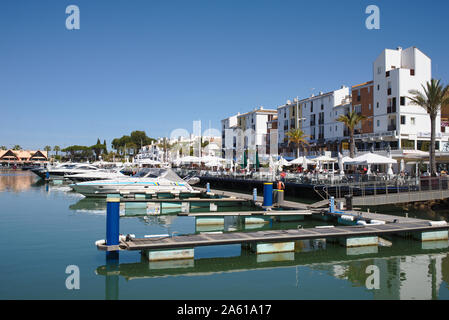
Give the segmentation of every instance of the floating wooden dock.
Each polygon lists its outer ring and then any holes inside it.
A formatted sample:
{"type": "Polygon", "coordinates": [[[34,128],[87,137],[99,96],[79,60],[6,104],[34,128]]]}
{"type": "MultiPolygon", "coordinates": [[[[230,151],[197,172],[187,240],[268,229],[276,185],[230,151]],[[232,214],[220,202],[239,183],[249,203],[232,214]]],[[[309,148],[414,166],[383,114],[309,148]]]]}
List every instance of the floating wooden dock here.
{"type": "Polygon", "coordinates": [[[359,226],[341,226],[325,228],[319,228],[288,230],[281,230],[250,232],[217,233],[168,237],[138,238],[122,241],[119,245],[112,248],[101,244],[96,246],[101,250],[111,251],[114,250],[155,250],[168,249],[189,248],[203,246],[241,244],[253,242],[274,243],[281,243],[299,240],[324,239],[333,238],[347,238],[388,235],[393,234],[439,231],[448,231],[449,225],[439,226],[433,226],[428,222],[416,222],[414,223],[401,223],[377,225],[359,226]]]}
{"type": "MultiPolygon", "coordinates": [[[[174,199],[148,199],[140,197],[137,199],[107,198],[107,238],[96,242],[97,248],[110,252],[117,252],[121,250],[140,251],[146,255],[150,261],[174,260],[179,259],[193,259],[195,247],[238,244],[245,246],[259,254],[290,252],[295,251],[296,242],[303,240],[314,240],[321,239],[339,242],[347,247],[379,246],[379,236],[392,235],[411,236],[424,242],[429,241],[448,240],[449,226],[445,221],[431,221],[373,213],[352,211],[336,211],[334,206],[335,200],[331,198],[328,211],[319,211],[301,210],[296,202],[290,205],[295,206],[297,210],[273,210],[268,207],[263,207],[266,211],[219,212],[212,212],[192,214],[184,213],[197,217],[197,224],[225,224],[225,216],[247,216],[258,215],[258,218],[245,218],[245,224],[257,220],[263,222],[271,216],[301,216],[314,214],[317,218],[336,219],[340,223],[348,226],[321,226],[304,230],[299,224],[297,229],[287,230],[275,230],[252,232],[233,232],[227,233],[217,232],[198,234],[174,236],[166,235],[160,236],[156,235],[143,238],[136,238],[131,235],[119,236],[120,202],[153,202],[157,200],[161,202],[170,202],[174,199]]],[[[228,192],[222,194],[234,197],[234,199],[215,197],[215,193],[207,192],[213,198],[191,198],[192,202],[202,200],[212,205],[214,201],[227,199],[233,201],[239,198],[250,198],[257,206],[256,194],[251,195],[233,194],[228,192]]],[[[271,192],[266,196],[271,199],[271,192]]],[[[179,198],[178,202],[186,202],[179,198]]]]}
{"type": "MultiPolygon", "coordinates": [[[[227,197],[239,198],[251,201],[253,200],[253,195],[234,192],[226,191],[211,189],[210,192],[215,195],[219,195],[227,197]]],[[[284,208],[295,209],[308,209],[309,205],[301,203],[297,202],[289,201],[284,200],[282,205],[284,208]]],[[[257,196],[257,198],[256,203],[260,205],[263,203],[263,197],[259,196],[257,196]]],[[[201,188],[195,187],[196,190],[205,192],[206,190],[205,188],[201,188]]]]}
{"type": "Polygon", "coordinates": [[[178,213],[179,216],[201,217],[220,216],[308,216],[312,215],[312,211],[308,210],[271,210],[267,211],[246,211],[226,212],[222,212],[200,213],[192,213],[188,212],[184,213],[178,213]]]}

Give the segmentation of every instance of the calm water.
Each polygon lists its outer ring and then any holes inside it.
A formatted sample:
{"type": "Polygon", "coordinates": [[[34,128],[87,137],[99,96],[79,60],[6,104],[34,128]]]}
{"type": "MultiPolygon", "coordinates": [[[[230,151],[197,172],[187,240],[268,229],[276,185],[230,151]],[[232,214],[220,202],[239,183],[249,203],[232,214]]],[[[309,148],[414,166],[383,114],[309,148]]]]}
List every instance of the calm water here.
{"type": "MultiPolygon", "coordinates": [[[[106,265],[105,253],[96,250],[94,242],[105,237],[105,202],[86,199],[70,191],[67,186],[49,186],[39,181],[31,172],[13,171],[0,171],[0,240],[2,244],[0,266],[0,299],[245,299],[448,299],[449,268],[448,241],[423,244],[417,241],[394,238],[392,248],[385,247],[350,250],[335,244],[315,242],[304,242],[302,252],[273,255],[256,255],[241,249],[239,245],[217,247],[195,248],[195,260],[188,261],[148,263],[137,252],[120,252],[120,265],[106,265]],[[80,271],[80,290],[68,290],[65,285],[68,276],[65,272],[68,265],[77,265],[80,271]],[[379,272],[378,283],[370,281],[373,267],[379,272]]],[[[121,232],[142,236],[146,234],[196,233],[194,218],[164,215],[156,217],[121,218],[121,232]]],[[[312,221],[267,225],[261,228],[295,228],[300,224],[307,228],[320,223],[312,221]]],[[[447,214],[440,211],[439,216],[447,214]]]]}

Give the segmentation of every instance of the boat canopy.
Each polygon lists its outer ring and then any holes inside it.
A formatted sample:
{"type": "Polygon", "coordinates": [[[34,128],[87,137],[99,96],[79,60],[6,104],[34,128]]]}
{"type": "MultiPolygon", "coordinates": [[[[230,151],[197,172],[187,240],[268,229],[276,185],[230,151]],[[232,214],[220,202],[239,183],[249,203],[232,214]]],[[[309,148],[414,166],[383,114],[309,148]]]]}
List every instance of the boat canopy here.
{"type": "Polygon", "coordinates": [[[184,180],[180,178],[177,174],[170,169],[168,168],[141,168],[133,177],[157,178],[162,178],[175,182],[185,182],[184,180]]]}

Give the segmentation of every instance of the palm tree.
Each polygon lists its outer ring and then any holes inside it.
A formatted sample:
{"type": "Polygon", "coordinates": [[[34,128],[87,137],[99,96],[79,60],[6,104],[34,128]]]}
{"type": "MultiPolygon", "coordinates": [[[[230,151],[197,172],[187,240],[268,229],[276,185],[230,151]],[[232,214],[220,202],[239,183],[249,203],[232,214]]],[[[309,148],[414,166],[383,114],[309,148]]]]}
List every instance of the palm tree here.
{"type": "Polygon", "coordinates": [[[307,141],[308,135],[305,135],[304,131],[299,128],[295,129],[291,129],[286,135],[289,139],[289,140],[288,144],[292,143],[296,144],[297,148],[297,157],[299,157],[299,154],[300,146],[309,145],[307,141]]]}
{"type": "Polygon", "coordinates": [[[422,86],[424,93],[423,93],[418,90],[410,90],[409,92],[412,96],[407,98],[411,99],[411,104],[416,105],[423,107],[430,116],[431,128],[430,148],[429,152],[430,172],[432,176],[436,176],[435,142],[436,126],[436,119],[440,109],[442,105],[446,105],[449,104],[449,85],[445,89],[441,83],[440,85],[440,80],[433,79],[422,86]]]}
{"type": "Polygon", "coordinates": [[[359,115],[356,111],[352,111],[345,115],[340,115],[337,121],[344,123],[347,128],[349,129],[350,141],[350,157],[353,158],[355,157],[355,147],[354,132],[355,128],[359,123],[365,119],[366,119],[366,117],[360,114],[359,115]]]}
{"type": "Polygon", "coordinates": [[[13,150],[22,150],[22,147],[19,145],[14,145],[13,150]]]}
{"type": "Polygon", "coordinates": [[[59,151],[61,150],[59,146],[58,147],[57,145],[53,147],[53,150],[55,153],[57,157],[59,151]]]}

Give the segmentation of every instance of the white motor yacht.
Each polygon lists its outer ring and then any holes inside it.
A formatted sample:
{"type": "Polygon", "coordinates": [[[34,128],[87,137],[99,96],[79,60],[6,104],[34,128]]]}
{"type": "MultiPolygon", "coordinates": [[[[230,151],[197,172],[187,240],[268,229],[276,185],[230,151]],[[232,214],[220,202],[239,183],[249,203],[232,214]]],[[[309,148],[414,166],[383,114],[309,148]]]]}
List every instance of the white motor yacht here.
{"type": "Polygon", "coordinates": [[[72,181],[76,183],[79,182],[93,181],[100,180],[109,180],[121,178],[128,177],[128,176],[122,173],[123,168],[113,170],[111,169],[102,169],[90,171],[82,173],[78,173],[69,175],[66,175],[64,178],[72,181]]]}
{"type": "Polygon", "coordinates": [[[89,172],[97,171],[100,169],[97,167],[92,165],[80,163],[79,164],[75,163],[71,163],[73,164],[65,164],[59,167],[51,168],[47,170],[49,174],[49,179],[62,179],[69,175],[71,175],[89,172]]]}
{"type": "Polygon", "coordinates": [[[126,192],[133,193],[189,193],[194,191],[190,185],[170,169],[150,168],[143,168],[137,172],[134,176],[118,178],[111,180],[102,180],[77,183],[71,185],[73,190],[88,197],[105,197],[109,194],[114,194],[126,192]]]}
{"type": "Polygon", "coordinates": [[[45,179],[47,175],[47,171],[49,175],[49,177],[55,178],[56,176],[60,177],[64,175],[64,172],[68,172],[68,174],[75,168],[86,164],[68,162],[70,163],[65,163],[53,165],[45,167],[42,167],[31,169],[31,171],[43,179],[45,179]],[[54,175],[52,174],[55,173],[54,175]]]}

